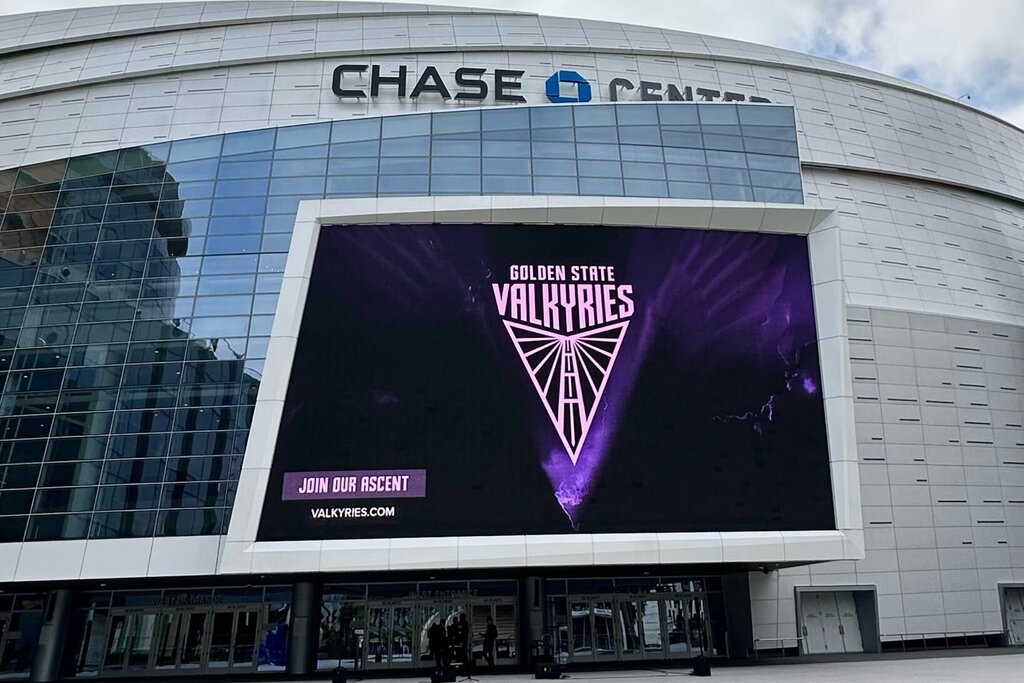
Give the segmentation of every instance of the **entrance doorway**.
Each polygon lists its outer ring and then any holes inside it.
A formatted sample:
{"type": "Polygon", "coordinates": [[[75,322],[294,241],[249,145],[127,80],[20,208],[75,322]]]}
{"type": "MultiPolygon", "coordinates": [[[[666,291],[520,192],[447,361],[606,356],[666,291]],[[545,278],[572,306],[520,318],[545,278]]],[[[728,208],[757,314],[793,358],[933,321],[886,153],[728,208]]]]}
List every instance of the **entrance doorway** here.
{"type": "Polygon", "coordinates": [[[137,677],[168,673],[242,673],[256,670],[259,639],[266,605],[243,605],[239,606],[211,606],[200,608],[143,608],[112,610],[108,622],[104,651],[99,674],[105,676],[123,675],[137,677]]]}
{"type": "Polygon", "coordinates": [[[1003,596],[1004,615],[1008,637],[1008,644],[1012,646],[1024,646],[1024,587],[1003,587],[1003,596]]]}
{"type": "Polygon", "coordinates": [[[553,629],[554,654],[561,663],[588,663],[639,660],[658,661],[691,658],[703,653],[710,655],[714,652],[710,637],[710,628],[706,596],[700,593],[649,593],[640,595],[567,596],[549,599],[549,622],[553,629]]]}
{"type": "Polygon", "coordinates": [[[492,618],[499,632],[493,653],[497,664],[518,664],[517,631],[517,607],[514,599],[504,598],[473,597],[467,601],[461,599],[445,601],[409,598],[367,602],[365,609],[365,623],[361,623],[362,606],[350,608],[353,616],[345,620],[346,642],[354,641],[344,647],[345,657],[340,660],[346,666],[371,670],[395,670],[433,667],[436,659],[430,649],[428,632],[432,625],[439,623],[446,634],[454,635],[462,618],[466,617],[470,638],[464,645],[447,639],[443,656],[449,661],[462,656],[461,650],[479,666],[484,665],[484,634],[488,617],[492,618]]]}
{"type": "Polygon", "coordinates": [[[808,654],[864,652],[864,648],[862,640],[858,610],[852,591],[818,591],[814,592],[802,592],[800,603],[804,652],[808,654]]]}

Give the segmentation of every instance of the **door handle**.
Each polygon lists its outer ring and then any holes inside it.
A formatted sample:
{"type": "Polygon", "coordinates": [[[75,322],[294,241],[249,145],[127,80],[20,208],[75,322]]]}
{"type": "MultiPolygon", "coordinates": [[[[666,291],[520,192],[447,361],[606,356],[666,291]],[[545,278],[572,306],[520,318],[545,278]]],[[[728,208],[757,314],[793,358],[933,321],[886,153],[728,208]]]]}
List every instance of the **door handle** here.
{"type": "Polygon", "coordinates": [[[841,635],[845,635],[845,632],[844,627],[840,622],[839,627],[839,631],[841,635]]]}
{"type": "Polygon", "coordinates": [[[806,626],[803,626],[802,629],[803,635],[805,638],[808,634],[808,631],[806,626]]]}

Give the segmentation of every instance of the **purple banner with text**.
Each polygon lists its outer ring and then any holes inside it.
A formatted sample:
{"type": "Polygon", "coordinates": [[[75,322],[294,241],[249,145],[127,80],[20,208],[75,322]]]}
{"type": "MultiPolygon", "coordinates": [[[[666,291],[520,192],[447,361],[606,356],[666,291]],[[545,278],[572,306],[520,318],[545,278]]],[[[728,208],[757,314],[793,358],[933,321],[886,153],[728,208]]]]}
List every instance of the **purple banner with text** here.
{"type": "Polygon", "coordinates": [[[364,499],[385,498],[426,498],[426,469],[410,469],[403,470],[316,471],[308,472],[288,472],[284,474],[282,500],[364,499]]]}

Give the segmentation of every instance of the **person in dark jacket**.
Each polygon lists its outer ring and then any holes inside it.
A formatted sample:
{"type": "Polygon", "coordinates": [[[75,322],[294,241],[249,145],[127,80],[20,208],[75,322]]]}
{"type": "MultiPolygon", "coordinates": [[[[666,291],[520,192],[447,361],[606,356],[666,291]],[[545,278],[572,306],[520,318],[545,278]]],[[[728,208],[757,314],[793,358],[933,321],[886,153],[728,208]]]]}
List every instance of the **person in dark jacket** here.
{"type": "Polygon", "coordinates": [[[491,616],[487,616],[486,621],[486,627],[483,636],[483,656],[489,667],[492,668],[495,666],[494,655],[494,649],[498,636],[498,632],[491,616]]]}
{"type": "Polygon", "coordinates": [[[427,634],[428,642],[428,647],[437,667],[441,667],[447,665],[445,632],[440,619],[428,628],[427,634]]]}

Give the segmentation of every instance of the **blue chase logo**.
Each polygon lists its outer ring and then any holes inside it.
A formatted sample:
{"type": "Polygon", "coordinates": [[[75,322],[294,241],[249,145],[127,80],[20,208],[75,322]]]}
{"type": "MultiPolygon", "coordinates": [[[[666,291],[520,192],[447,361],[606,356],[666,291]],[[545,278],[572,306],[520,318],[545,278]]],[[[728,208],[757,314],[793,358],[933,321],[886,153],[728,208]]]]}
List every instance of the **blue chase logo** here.
{"type": "Polygon", "coordinates": [[[551,75],[546,82],[545,94],[551,103],[583,103],[591,101],[592,97],[591,87],[588,81],[576,71],[566,70],[559,70],[551,75]],[[560,87],[564,83],[574,85],[575,96],[562,96],[560,87]]]}

